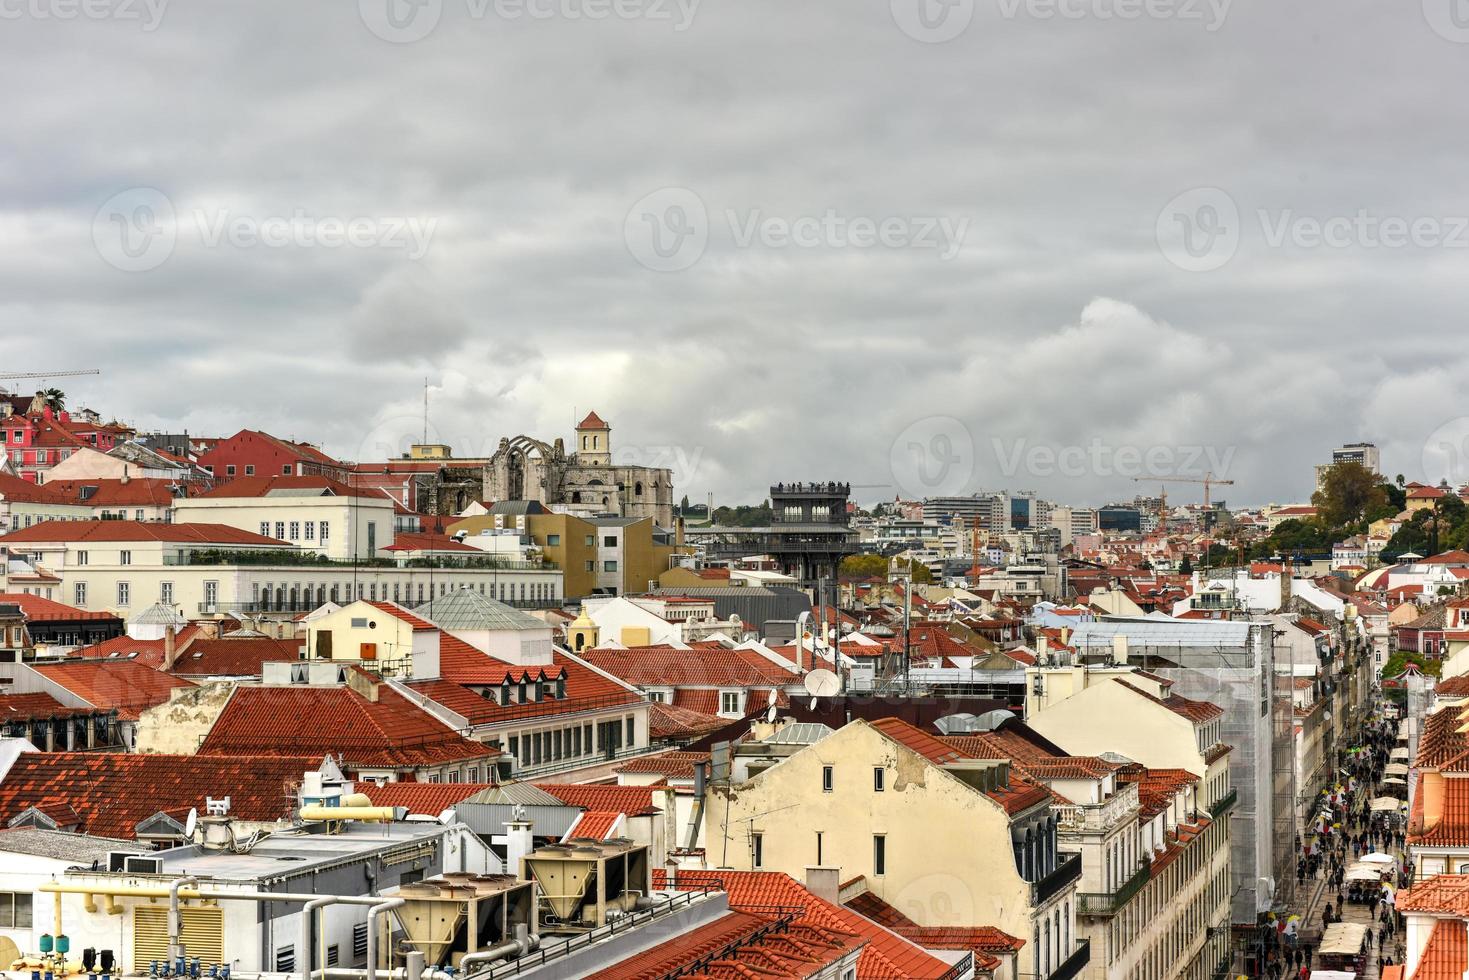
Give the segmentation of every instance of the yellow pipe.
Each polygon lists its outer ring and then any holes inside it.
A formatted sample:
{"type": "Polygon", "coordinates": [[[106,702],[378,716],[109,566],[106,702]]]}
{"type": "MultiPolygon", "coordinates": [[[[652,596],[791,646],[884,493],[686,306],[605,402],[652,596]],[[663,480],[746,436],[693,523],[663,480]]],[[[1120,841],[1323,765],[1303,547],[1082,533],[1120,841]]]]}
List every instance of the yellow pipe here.
{"type": "Polygon", "coordinates": [[[56,893],[54,900],[53,925],[53,936],[58,937],[65,935],[62,926],[62,894],[56,893]]]}
{"type": "Polygon", "coordinates": [[[396,807],[352,806],[331,807],[320,805],[312,805],[301,808],[300,814],[303,820],[320,821],[337,821],[348,820],[362,822],[390,822],[406,819],[406,808],[396,807]]]}

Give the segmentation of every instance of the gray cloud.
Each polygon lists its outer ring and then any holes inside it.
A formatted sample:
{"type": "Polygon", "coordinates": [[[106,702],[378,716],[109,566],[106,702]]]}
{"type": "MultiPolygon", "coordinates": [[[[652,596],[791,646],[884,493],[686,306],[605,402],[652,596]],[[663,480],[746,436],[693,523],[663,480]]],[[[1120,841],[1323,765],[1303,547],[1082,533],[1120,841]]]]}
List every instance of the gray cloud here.
{"type": "Polygon", "coordinates": [[[105,375],[64,385],[77,400],[142,425],[224,434],[246,425],[321,442],[344,456],[412,435],[429,375],[435,430],[467,454],[520,431],[567,436],[575,414],[595,407],[630,451],[677,456],[691,498],[757,499],[773,479],[849,477],[869,501],[899,492],[892,445],[930,418],[957,418],[973,442],[972,487],[1030,487],[1062,499],[1098,503],[1143,487],[1117,472],[1007,472],[997,457],[1018,447],[1212,447],[1229,455],[1232,503],[1297,500],[1310,492],[1312,464],[1340,440],[1379,439],[1388,471],[1437,479],[1423,446],[1458,416],[1456,344],[1469,283],[1462,246],[1379,248],[1352,231],[1344,247],[1311,244],[1300,223],[1369,214],[1449,224],[1469,211],[1460,179],[1469,106],[1457,98],[1469,46],[1436,32],[1421,3],[1235,0],[1217,31],[1187,19],[1102,20],[1116,0],[1074,0],[1082,16],[1041,19],[1044,3],[978,2],[966,30],[944,44],[923,43],[900,31],[889,4],[704,0],[686,31],[662,20],[473,17],[471,0],[444,0],[439,24],[419,43],[391,44],[370,32],[354,4],[169,4],[154,31],[132,21],[24,17],[0,21],[0,81],[8,95],[0,135],[0,301],[13,369],[102,366],[105,375]],[[818,237],[812,246],[737,240],[746,221],[795,223],[830,213],[849,219],[968,222],[957,256],[818,237]],[[624,237],[630,207],[668,186],[693,192],[707,213],[707,246],[684,272],[650,272],[624,237]],[[1239,213],[1234,257],[1205,273],[1171,263],[1156,240],[1167,203],[1192,188],[1220,188],[1239,213]],[[98,208],[120,191],[156,187],[174,210],[172,249],[151,271],[121,271],[98,254],[98,208]],[[338,246],[208,238],[223,213],[259,232],[277,218],[290,235],[367,218],[370,242],[338,246]],[[393,221],[434,222],[431,248],[415,261],[389,240],[393,221]]]}

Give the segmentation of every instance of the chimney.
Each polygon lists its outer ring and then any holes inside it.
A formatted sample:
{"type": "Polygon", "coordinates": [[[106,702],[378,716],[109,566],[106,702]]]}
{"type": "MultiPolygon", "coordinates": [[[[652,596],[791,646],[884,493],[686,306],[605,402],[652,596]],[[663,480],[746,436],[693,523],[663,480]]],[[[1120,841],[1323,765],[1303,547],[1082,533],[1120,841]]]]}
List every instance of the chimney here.
{"type": "Polygon", "coordinates": [[[1288,611],[1288,607],[1292,598],[1292,567],[1289,558],[1283,558],[1281,562],[1280,585],[1280,612],[1288,611]]]}
{"type": "Polygon", "coordinates": [[[532,824],[528,821],[520,820],[513,820],[506,823],[506,873],[514,875],[523,879],[522,868],[523,858],[533,852],[532,824]]]}
{"type": "Polygon", "coordinates": [[[1049,661],[1049,640],[1046,635],[1042,634],[1038,637],[1036,649],[1037,657],[1037,662],[1039,666],[1047,666],[1049,661]]]}
{"type": "Polygon", "coordinates": [[[1444,778],[1441,772],[1436,770],[1427,770],[1422,773],[1423,810],[1423,831],[1430,831],[1441,822],[1444,814],[1444,778]]]}
{"type": "Polygon", "coordinates": [[[170,622],[165,628],[163,639],[163,671],[168,672],[172,670],[177,658],[175,626],[170,622]]]}
{"type": "Polygon", "coordinates": [[[817,866],[806,866],[805,871],[805,887],[810,893],[823,900],[834,905],[840,905],[840,868],[817,866]]]}
{"type": "Polygon", "coordinates": [[[130,480],[128,466],[125,462],[120,481],[121,484],[126,485],[130,480]]]}

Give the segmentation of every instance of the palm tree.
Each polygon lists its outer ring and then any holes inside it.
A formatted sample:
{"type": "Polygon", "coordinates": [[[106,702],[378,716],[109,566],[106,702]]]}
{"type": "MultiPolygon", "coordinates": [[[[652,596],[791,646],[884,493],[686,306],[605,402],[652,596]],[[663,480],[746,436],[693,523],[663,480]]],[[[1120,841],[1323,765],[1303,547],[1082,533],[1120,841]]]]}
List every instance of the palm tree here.
{"type": "Polygon", "coordinates": [[[45,390],[41,393],[47,404],[53,411],[58,413],[64,409],[65,405],[65,393],[61,390],[53,387],[45,390]]]}

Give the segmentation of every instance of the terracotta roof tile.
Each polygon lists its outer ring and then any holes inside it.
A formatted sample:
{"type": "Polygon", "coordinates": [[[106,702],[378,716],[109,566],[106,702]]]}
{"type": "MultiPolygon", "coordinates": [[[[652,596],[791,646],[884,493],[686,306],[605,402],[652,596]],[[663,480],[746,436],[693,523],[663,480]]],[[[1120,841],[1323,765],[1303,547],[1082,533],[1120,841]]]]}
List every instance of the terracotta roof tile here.
{"type": "Polygon", "coordinates": [[[386,685],[378,687],[378,701],[372,702],[348,687],[272,686],[236,688],[202,745],[200,752],[228,755],[251,755],[305,752],[341,756],[345,768],[353,773],[365,768],[416,769],[498,756],[496,749],[469,739],[449,728],[386,685]]]}
{"type": "Polygon", "coordinates": [[[606,840],[621,834],[624,815],[618,811],[585,810],[563,837],[563,841],[581,838],[596,840],[606,840]]]}
{"type": "Polygon", "coordinates": [[[281,541],[225,525],[215,524],[185,524],[108,520],[90,521],[47,521],[0,536],[0,546],[31,543],[112,542],[156,542],[209,545],[222,544],[294,549],[281,541]]]}
{"type": "Polygon", "coordinates": [[[1417,969],[1413,975],[1413,980],[1462,980],[1469,963],[1469,950],[1466,946],[1466,923],[1461,919],[1441,919],[1436,922],[1420,957],[1417,969]]]}
{"type": "Polygon", "coordinates": [[[369,781],[358,785],[357,790],[369,796],[373,804],[379,806],[402,806],[407,808],[410,814],[436,816],[455,805],[484,790],[494,788],[492,783],[459,783],[391,782],[380,785],[369,781]]]}
{"type": "Polygon", "coordinates": [[[88,620],[114,620],[121,623],[121,618],[110,612],[85,610],[28,593],[0,593],[0,603],[13,603],[19,605],[28,622],[66,622],[88,620]]]}
{"type": "Polygon", "coordinates": [[[622,812],[631,815],[640,815],[662,811],[654,802],[654,791],[651,787],[603,785],[595,784],[559,784],[541,782],[532,785],[556,797],[568,805],[591,810],[622,812]]]}
{"type": "Polygon", "coordinates": [[[207,797],[231,797],[231,815],[250,821],[272,821],[290,816],[295,806],[290,787],[299,786],[304,772],[320,768],[324,756],[217,757],[205,754],[190,756],[81,752],[29,752],[20,754],[0,785],[0,826],[28,807],[74,811],[82,832],[102,836],[133,839],[137,823],[157,813],[197,807],[202,811],[207,797]]]}
{"type": "Polygon", "coordinates": [[[61,686],[92,705],[117,711],[119,719],[136,720],[141,712],[169,700],[172,691],[177,688],[194,686],[191,682],[165,673],[135,661],[117,660],[70,660],[54,663],[37,663],[30,666],[49,680],[61,686]]]}
{"type": "Polygon", "coordinates": [[[215,677],[260,677],[265,662],[292,662],[300,659],[302,640],[283,640],[266,637],[240,638],[225,637],[217,639],[202,638],[193,640],[178,656],[171,673],[182,676],[215,677]]]}

